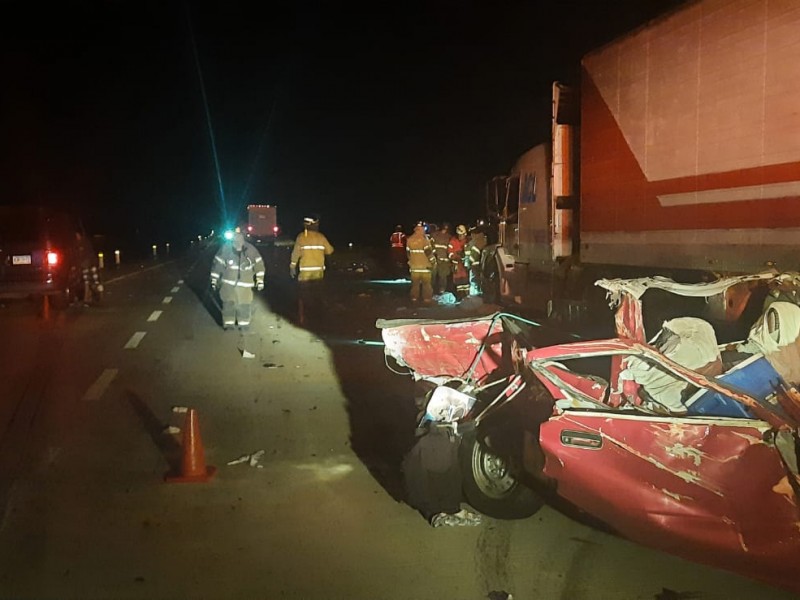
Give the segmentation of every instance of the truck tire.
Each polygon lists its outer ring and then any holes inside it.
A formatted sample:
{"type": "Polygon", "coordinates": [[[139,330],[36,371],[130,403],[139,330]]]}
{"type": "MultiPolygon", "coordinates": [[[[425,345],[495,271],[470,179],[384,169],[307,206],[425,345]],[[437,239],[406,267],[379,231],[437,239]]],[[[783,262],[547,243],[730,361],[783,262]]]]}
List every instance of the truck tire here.
{"type": "Polygon", "coordinates": [[[462,486],[466,502],[478,511],[488,516],[499,519],[519,519],[526,518],[536,513],[543,506],[544,501],[538,494],[521,482],[511,473],[505,460],[491,451],[478,437],[474,431],[463,434],[459,451],[459,456],[462,475],[462,486]]]}

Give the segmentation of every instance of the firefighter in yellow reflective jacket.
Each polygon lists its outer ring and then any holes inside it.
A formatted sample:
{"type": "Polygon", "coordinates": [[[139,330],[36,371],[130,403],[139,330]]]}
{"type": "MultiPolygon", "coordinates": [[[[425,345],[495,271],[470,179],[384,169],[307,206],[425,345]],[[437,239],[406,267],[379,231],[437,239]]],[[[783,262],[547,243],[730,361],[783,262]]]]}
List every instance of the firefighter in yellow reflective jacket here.
{"type": "Polygon", "coordinates": [[[425,232],[424,227],[421,223],[415,227],[414,232],[407,240],[406,245],[411,282],[410,298],[412,302],[418,302],[421,293],[423,303],[431,304],[433,294],[431,281],[432,277],[432,269],[435,263],[434,248],[425,232]]]}
{"type": "Polygon", "coordinates": [[[333,253],[334,249],[324,234],[319,231],[319,219],[307,217],[304,220],[304,230],[296,238],[290,261],[290,274],[292,278],[297,278],[299,285],[298,304],[298,317],[301,324],[305,324],[306,312],[315,312],[323,301],[324,291],[322,287],[325,268],[325,256],[333,253]]]}
{"type": "Polygon", "coordinates": [[[237,231],[229,242],[224,243],[215,255],[210,276],[212,289],[219,290],[222,307],[222,323],[225,330],[232,329],[237,323],[240,329],[247,329],[250,325],[252,314],[253,288],[263,291],[265,271],[263,259],[257,249],[245,241],[243,234],[237,231]]]}
{"type": "Polygon", "coordinates": [[[487,245],[487,241],[486,236],[482,228],[477,227],[472,229],[470,238],[465,247],[465,253],[464,264],[469,270],[469,295],[474,296],[479,296],[483,294],[482,285],[482,260],[483,252],[487,245]]]}

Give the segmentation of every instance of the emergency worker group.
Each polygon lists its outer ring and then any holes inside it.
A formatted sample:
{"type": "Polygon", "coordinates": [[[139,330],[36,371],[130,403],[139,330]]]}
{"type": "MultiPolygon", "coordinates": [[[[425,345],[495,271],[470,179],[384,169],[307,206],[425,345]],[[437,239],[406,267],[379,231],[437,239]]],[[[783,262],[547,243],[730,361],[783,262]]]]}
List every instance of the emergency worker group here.
{"type": "MultiPolygon", "coordinates": [[[[434,296],[452,292],[457,300],[482,295],[481,263],[487,243],[485,232],[478,226],[468,231],[465,225],[459,224],[451,234],[449,222],[439,226],[417,222],[411,235],[406,236],[400,224],[390,236],[391,266],[396,275],[402,275],[406,267],[411,281],[410,298],[412,304],[432,305],[434,296]]],[[[263,257],[238,229],[227,242],[223,243],[214,257],[210,275],[211,289],[220,293],[223,330],[236,328],[246,331],[252,322],[253,290],[264,290],[265,268],[263,257]]],[[[309,319],[320,315],[325,293],[323,289],[326,257],[334,253],[334,248],[323,233],[319,232],[319,220],[314,217],[305,217],[303,231],[296,237],[290,260],[289,275],[298,282],[298,320],[302,326],[309,319]]]]}
{"type": "MultiPolygon", "coordinates": [[[[249,329],[252,318],[253,289],[260,291],[264,289],[265,267],[262,256],[254,246],[245,240],[244,236],[238,228],[229,241],[223,243],[214,257],[210,275],[211,290],[218,292],[221,302],[222,326],[225,331],[237,327],[244,332],[249,329]]],[[[322,287],[325,269],[325,257],[333,253],[334,249],[324,234],[319,231],[319,219],[307,216],[304,220],[304,230],[296,238],[291,256],[289,268],[290,276],[298,281],[298,319],[302,326],[311,315],[319,316],[324,294],[322,287]]]]}
{"type": "Polygon", "coordinates": [[[411,284],[410,297],[412,304],[421,303],[428,305],[433,303],[433,297],[449,292],[453,293],[456,299],[460,300],[470,296],[479,296],[483,294],[481,268],[484,250],[487,245],[487,238],[482,228],[477,226],[468,231],[466,225],[460,224],[455,228],[455,234],[451,233],[449,223],[444,223],[440,226],[418,222],[410,236],[404,236],[402,225],[398,225],[390,236],[391,262],[396,275],[401,267],[400,251],[404,250],[411,284]]]}

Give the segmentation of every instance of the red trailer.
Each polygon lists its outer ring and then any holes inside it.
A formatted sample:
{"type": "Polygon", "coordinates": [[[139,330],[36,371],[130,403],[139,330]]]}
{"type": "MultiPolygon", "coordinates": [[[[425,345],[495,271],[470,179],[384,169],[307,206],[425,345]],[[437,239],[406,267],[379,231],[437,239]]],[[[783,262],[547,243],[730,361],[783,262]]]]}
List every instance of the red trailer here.
{"type": "Polygon", "coordinates": [[[757,272],[771,266],[787,271],[800,269],[800,135],[800,113],[796,109],[800,90],[800,4],[747,0],[699,0],[672,12],[583,57],[580,91],[554,84],[552,140],[525,152],[507,176],[493,179],[489,194],[500,220],[499,243],[487,264],[486,277],[507,302],[554,310],[560,300],[571,299],[572,306],[586,300],[574,283],[609,276],[637,276],[659,273],[681,278],[757,272]]]}

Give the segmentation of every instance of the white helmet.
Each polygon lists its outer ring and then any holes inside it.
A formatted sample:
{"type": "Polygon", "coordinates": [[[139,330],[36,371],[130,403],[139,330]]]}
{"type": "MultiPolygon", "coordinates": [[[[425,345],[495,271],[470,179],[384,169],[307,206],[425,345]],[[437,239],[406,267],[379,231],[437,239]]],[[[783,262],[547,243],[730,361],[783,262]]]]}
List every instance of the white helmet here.
{"type": "Polygon", "coordinates": [[[465,225],[461,224],[459,224],[456,229],[457,236],[458,235],[465,235],[467,234],[467,230],[465,225]]]}

